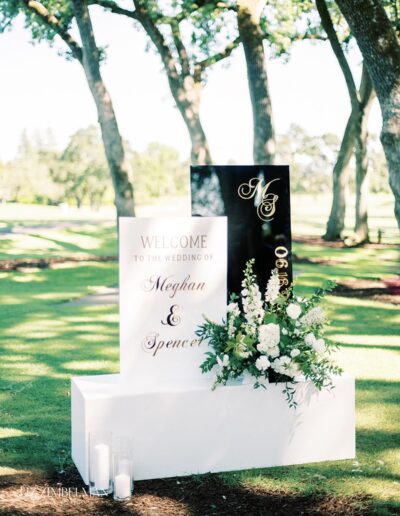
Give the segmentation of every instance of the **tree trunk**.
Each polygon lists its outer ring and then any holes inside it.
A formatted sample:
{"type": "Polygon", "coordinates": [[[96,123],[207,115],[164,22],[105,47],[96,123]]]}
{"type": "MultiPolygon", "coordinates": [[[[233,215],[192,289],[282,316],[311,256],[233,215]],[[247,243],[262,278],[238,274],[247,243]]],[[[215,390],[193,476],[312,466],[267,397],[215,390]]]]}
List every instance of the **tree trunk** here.
{"type": "MultiPolygon", "coordinates": [[[[178,74],[177,64],[177,60],[171,52],[165,41],[164,37],[148,9],[147,3],[142,0],[134,0],[136,18],[141,24],[155,46],[161,57],[167,76],[170,90],[189,133],[191,144],[191,160],[193,165],[203,165],[212,163],[210,150],[200,118],[199,110],[202,86],[201,80],[195,81],[194,77],[189,73],[189,68],[186,55],[183,59],[181,63],[181,70],[178,74]]],[[[182,60],[181,51],[178,58],[182,60]]]]}
{"type": "Polygon", "coordinates": [[[355,223],[354,232],[358,243],[369,242],[368,213],[368,196],[369,192],[367,142],[368,144],[368,120],[370,111],[375,94],[370,77],[364,64],[363,68],[360,87],[360,101],[358,118],[356,122],[356,200],[355,223]]]}
{"type": "Polygon", "coordinates": [[[354,145],[356,146],[356,215],[355,232],[358,242],[365,242],[369,240],[368,227],[368,216],[367,212],[368,202],[368,182],[367,173],[368,167],[367,146],[368,134],[367,130],[369,114],[375,94],[370,79],[364,67],[360,88],[361,101],[358,113],[353,110],[348,120],[337,160],[333,172],[333,201],[326,232],[323,238],[328,241],[343,239],[343,235],[346,207],[346,191],[348,180],[348,165],[353,153],[354,145]]]}
{"type": "Polygon", "coordinates": [[[395,215],[400,228],[400,43],[382,4],[380,0],[364,0],[361,10],[358,0],[337,0],[338,5],[346,19],[356,39],[366,65],[378,98],[381,108],[383,123],[381,134],[381,139],[389,169],[389,182],[395,198],[395,215]]]}
{"type": "Polygon", "coordinates": [[[352,111],[348,120],[339,151],[338,157],[333,170],[333,197],[331,210],[327,225],[326,233],[323,237],[324,240],[329,241],[341,240],[343,237],[343,232],[345,225],[346,201],[346,191],[348,183],[349,163],[353,152],[356,130],[355,117],[352,111]]]}
{"type": "Polygon", "coordinates": [[[169,82],[172,95],[179,110],[189,133],[191,144],[191,163],[194,165],[205,165],[213,163],[207,139],[201,122],[199,113],[202,84],[195,82],[191,76],[187,76],[184,81],[184,85],[177,85],[175,81],[169,82]]]}
{"type": "MultiPolygon", "coordinates": [[[[368,168],[367,147],[367,123],[371,97],[373,88],[364,63],[359,91],[357,90],[353,75],[336,32],[327,4],[325,0],[316,0],[316,5],[322,24],[342,72],[348,91],[352,110],[349,121],[352,123],[354,132],[353,143],[350,150],[352,151],[355,139],[356,159],[356,213],[355,238],[360,243],[368,241],[368,221],[367,217],[368,189],[367,172],[368,168]]],[[[334,193],[333,203],[330,220],[333,225],[331,235],[327,230],[326,239],[331,236],[335,239],[340,237],[344,228],[345,206],[344,192],[340,192],[340,186],[345,189],[345,184],[340,181],[340,177],[336,177],[336,183],[338,192],[334,193]],[[336,216],[336,229],[334,226],[336,216]],[[344,210],[341,214],[339,209],[344,210]]],[[[339,168],[336,172],[340,175],[343,171],[339,168]]]]}
{"type": "Polygon", "coordinates": [[[74,12],[82,42],[82,62],[86,77],[96,105],[106,156],[111,175],[115,193],[115,204],[118,216],[134,216],[134,206],[133,189],[129,179],[128,170],[129,168],[111,99],[103,81],[100,70],[100,61],[86,0],[73,0],[74,12]]]}
{"type": "Polygon", "coordinates": [[[369,241],[368,216],[368,195],[369,191],[368,172],[367,139],[367,124],[366,117],[360,112],[360,119],[357,123],[356,135],[356,195],[355,218],[355,224],[354,231],[357,243],[364,243],[369,241]]]}
{"type": "Polygon", "coordinates": [[[238,9],[237,14],[239,35],[242,43],[245,55],[249,88],[253,115],[253,131],[254,135],[253,146],[253,156],[255,164],[273,164],[275,153],[275,139],[271,98],[269,88],[266,64],[266,57],[263,44],[263,38],[259,24],[261,11],[265,2],[258,0],[238,0],[238,9]]]}

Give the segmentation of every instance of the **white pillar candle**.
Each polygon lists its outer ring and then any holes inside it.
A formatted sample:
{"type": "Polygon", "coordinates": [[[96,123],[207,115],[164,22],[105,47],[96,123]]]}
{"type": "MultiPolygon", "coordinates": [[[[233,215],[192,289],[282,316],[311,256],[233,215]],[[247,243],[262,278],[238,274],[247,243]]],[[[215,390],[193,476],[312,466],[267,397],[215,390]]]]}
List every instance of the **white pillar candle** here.
{"type": "Polygon", "coordinates": [[[114,497],[121,499],[127,498],[131,496],[131,480],[130,475],[123,473],[119,473],[121,474],[116,475],[114,479],[114,497]]]}
{"type": "Polygon", "coordinates": [[[94,484],[95,489],[100,490],[109,490],[110,474],[110,467],[109,450],[109,446],[105,444],[98,444],[93,447],[93,473],[92,477],[94,484]]]}

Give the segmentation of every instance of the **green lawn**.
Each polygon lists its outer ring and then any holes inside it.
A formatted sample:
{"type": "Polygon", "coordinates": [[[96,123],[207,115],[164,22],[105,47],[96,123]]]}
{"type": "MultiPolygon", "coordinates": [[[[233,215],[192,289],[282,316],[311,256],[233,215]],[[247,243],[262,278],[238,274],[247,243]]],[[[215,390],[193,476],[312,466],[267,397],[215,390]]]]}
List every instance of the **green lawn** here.
{"type": "MultiPolygon", "coordinates": [[[[1,343],[0,352],[0,475],[18,475],[30,470],[46,476],[61,468],[70,467],[70,405],[69,382],[72,375],[116,372],[118,368],[118,312],[116,306],[70,306],[67,301],[95,292],[101,287],[115,285],[117,281],[117,263],[82,262],[62,264],[56,268],[18,272],[0,272],[1,315],[0,320],[1,343]]],[[[228,484],[239,484],[244,487],[303,494],[324,493],[339,495],[370,494],[373,498],[373,513],[383,515],[400,511],[400,313],[399,306],[363,299],[329,296],[326,301],[332,320],[328,335],[342,344],[336,360],[357,379],[357,461],[345,461],[224,474],[219,477],[228,484]]],[[[113,221],[88,219],[80,225],[55,229],[49,227],[27,233],[3,233],[0,243],[0,259],[21,257],[67,255],[78,252],[109,255],[117,254],[113,221]]],[[[334,265],[299,264],[295,269],[298,292],[306,292],[328,278],[344,279],[389,277],[398,273],[398,250],[393,244],[381,249],[336,249],[296,243],[294,251],[300,257],[333,258],[334,265]]],[[[298,203],[294,214],[300,217],[301,207],[298,203]]],[[[12,221],[5,221],[3,228],[10,227],[12,221]]],[[[393,220],[388,218],[388,226],[393,227],[393,220]]],[[[305,234],[311,227],[305,224],[305,234]]],[[[21,224],[30,228],[26,221],[21,224]]]]}

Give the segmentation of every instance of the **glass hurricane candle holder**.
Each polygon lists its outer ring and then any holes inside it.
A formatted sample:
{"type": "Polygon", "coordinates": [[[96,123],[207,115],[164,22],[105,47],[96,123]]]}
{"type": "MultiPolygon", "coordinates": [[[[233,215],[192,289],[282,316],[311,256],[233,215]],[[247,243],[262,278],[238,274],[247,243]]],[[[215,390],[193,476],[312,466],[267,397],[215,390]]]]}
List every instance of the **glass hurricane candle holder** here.
{"type": "Polygon", "coordinates": [[[131,497],[133,489],[133,484],[132,461],[130,453],[119,452],[113,453],[113,472],[114,500],[125,500],[131,497]]]}
{"type": "Polygon", "coordinates": [[[95,496],[106,496],[112,492],[112,484],[111,451],[111,435],[99,435],[89,434],[89,494],[95,496]]]}

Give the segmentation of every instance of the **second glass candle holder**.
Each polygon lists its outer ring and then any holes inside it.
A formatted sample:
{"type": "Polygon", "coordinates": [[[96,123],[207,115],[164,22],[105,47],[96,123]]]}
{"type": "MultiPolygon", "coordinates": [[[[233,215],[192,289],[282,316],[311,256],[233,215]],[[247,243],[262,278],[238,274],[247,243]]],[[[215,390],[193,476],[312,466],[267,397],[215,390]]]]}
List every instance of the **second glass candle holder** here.
{"type": "Polygon", "coordinates": [[[134,485],[133,474],[133,463],[132,458],[131,439],[124,437],[118,437],[113,444],[113,474],[114,500],[127,500],[132,495],[134,485]]]}

